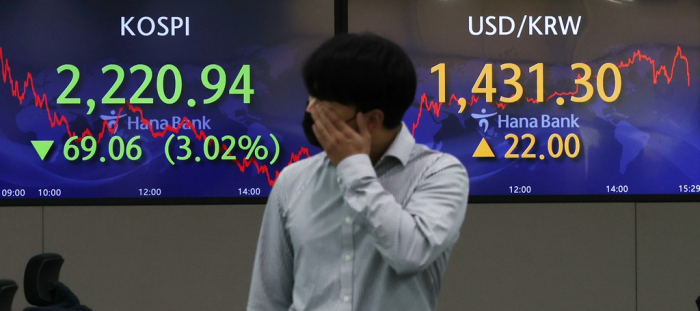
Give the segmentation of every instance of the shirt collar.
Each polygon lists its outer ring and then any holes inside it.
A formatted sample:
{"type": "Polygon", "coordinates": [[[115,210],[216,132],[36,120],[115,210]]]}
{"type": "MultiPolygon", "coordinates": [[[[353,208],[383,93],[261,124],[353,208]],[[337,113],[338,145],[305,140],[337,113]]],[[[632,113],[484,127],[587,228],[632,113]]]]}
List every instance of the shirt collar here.
{"type": "Polygon", "coordinates": [[[380,161],[386,157],[393,157],[397,159],[405,166],[407,163],[413,150],[415,144],[415,140],[408,130],[407,126],[402,121],[401,129],[396,137],[388,149],[385,153],[381,158],[380,161]]]}

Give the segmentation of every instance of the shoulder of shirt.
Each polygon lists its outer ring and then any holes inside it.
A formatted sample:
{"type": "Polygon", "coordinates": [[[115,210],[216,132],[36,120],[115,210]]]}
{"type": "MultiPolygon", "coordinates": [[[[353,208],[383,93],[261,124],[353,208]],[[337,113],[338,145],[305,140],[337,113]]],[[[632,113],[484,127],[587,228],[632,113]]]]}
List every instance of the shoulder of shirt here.
{"type": "Polygon", "coordinates": [[[303,187],[314,174],[312,172],[323,164],[326,158],[325,152],[320,153],[315,155],[293,163],[283,168],[276,180],[273,189],[278,199],[277,203],[283,216],[288,212],[289,206],[287,203],[294,200],[294,198],[298,195],[300,187],[303,187]]]}
{"type": "Polygon", "coordinates": [[[325,152],[320,153],[315,155],[295,162],[283,168],[275,183],[275,186],[280,186],[286,190],[293,185],[298,184],[301,178],[306,178],[310,177],[309,172],[323,164],[326,157],[325,152]]]}
{"type": "Polygon", "coordinates": [[[426,145],[416,143],[413,148],[411,156],[410,155],[408,166],[413,162],[419,165],[427,165],[427,173],[429,174],[436,173],[445,169],[450,168],[458,171],[462,171],[466,173],[466,169],[459,159],[450,154],[428,148],[426,145]]]}

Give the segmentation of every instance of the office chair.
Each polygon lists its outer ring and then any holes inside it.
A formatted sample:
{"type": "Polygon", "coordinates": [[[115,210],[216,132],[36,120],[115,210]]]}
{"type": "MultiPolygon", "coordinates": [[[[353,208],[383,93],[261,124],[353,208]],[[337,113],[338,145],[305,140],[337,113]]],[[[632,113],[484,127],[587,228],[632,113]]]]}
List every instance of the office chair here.
{"type": "Polygon", "coordinates": [[[0,311],[11,311],[12,304],[14,296],[18,288],[16,282],[9,280],[0,280],[0,311]]]}
{"type": "Polygon", "coordinates": [[[33,256],[29,261],[25,270],[24,281],[24,287],[25,297],[29,303],[34,306],[25,308],[24,311],[90,311],[92,310],[81,304],[76,295],[65,285],[59,281],[60,270],[65,260],[58,254],[48,253],[33,256]]]}
{"type": "Polygon", "coordinates": [[[54,305],[54,299],[59,282],[58,281],[61,268],[65,260],[58,254],[49,253],[45,253],[34,256],[30,259],[25,269],[24,282],[24,291],[25,297],[28,303],[35,306],[49,306],[54,305]]]}

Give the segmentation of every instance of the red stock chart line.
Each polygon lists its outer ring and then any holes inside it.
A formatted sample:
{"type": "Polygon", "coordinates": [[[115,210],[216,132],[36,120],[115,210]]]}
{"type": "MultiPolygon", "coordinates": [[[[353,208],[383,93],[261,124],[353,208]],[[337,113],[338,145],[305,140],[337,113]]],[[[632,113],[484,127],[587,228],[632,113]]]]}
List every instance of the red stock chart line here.
{"type": "MultiPolygon", "coordinates": [[[[44,93],[39,94],[36,90],[33,75],[28,72],[25,79],[20,86],[20,81],[13,78],[9,59],[4,58],[2,46],[0,49],[0,69],[3,83],[10,84],[11,90],[11,95],[17,99],[20,105],[22,105],[27,95],[28,89],[34,97],[34,106],[41,109],[45,109],[49,123],[52,128],[60,126],[64,126],[69,137],[79,136],[78,141],[81,141],[84,137],[89,136],[96,137],[88,127],[80,134],[71,130],[67,118],[51,111],[46,94],[44,93]]],[[[109,127],[109,121],[104,120],[101,129],[96,138],[99,144],[107,132],[113,135],[116,132],[120,117],[125,107],[132,113],[139,115],[142,123],[148,127],[152,137],[157,138],[162,138],[168,133],[179,133],[183,126],[192,130],[193,134],[199,142],[207,137],[203,130],[197,131],[190,120],[186,117],[183,117],[182,122],[175,127],[168,125],[161,131],[154,131],[150,120],[144,116],[143,110],[139,107],[134,106],[127,102],[125,106],[120,107],[119,111],[113,127],[109,127]]],[[[254,158],[250,160],[245,159],[241,162],[237,160],[233,160],[241,172],[245,172],[251,165],[255,167],[256,171],[260,175],[264,174],[267,178],[269,186],[273,186],[280,172],[275,170],[273,178],[267,165],[258,163],[258,161],[254,158]]],[[[303,155],[310,157],[308,148],[302,146],[297,153],[291,152],[289,165],[300,160],[303,155]]],[[[227,146],[223,145],[220,152],[226,152],[227,146]]]]}
{"type": "MultiPolygon", "coordinates": [[[[657,70],[656,60],[642,53],[640,49],[634,52],[632,56],[616,65],[619,68],[627,68],[636,63],[644,61],[649,63],[652,67],[652,72],[653,84],[657,84],[659,75],[663,75],[666,79],[667,84],[671,83],[673,79],[677,63],[680,60],[685,62],[686,69],[685,73],[687,78],[687,84],[690,88],[691,80],[688,58],[683,54],[680,46],[677,46],[676,52],[671,65],[670,74],[666,65],[660,65],[657,70]]],[[[428,112],[432,112],[437,117],[439,117],[443,104],[428,99],[425,93],[421,95],[421,101],[419,106],[419,110],[416,121],[412,125],[412,135],[415,135],[415,131],[419,126],[424,107],[428,112]]],[[[576,84],[576,88],[574,91],[564,92],[555,91],[545,99],[545,102],[560,96],[572,96],[578,94],[579,90],[579,84],[576,84]]],[[[471,100],[465,102],[470,107],[482,97],[471,94],[471,100]]],[[[504,110],[507,105],[506,103],[494,102],[498,109],[504,110]]],[[[536,104],[540,103],[534,98],[525,97],[525,102],[536,104]]],[[[452,94],[447,105],[450,106],[453,100],[459,101],[456,95],[452,94]]],[[[582,77],[579,74],[578,78],[582,77]]]]}
{"type": "MultiPolygon", "coordinates": [[[[88,136],[94,136],[89,128],[79,134],[71,130],[67,118],[50,109],[46,93],[39,94],[36,90],[33,75],[28,72],[25,79],[20,87],[20,81],[13,78],[9,60],[4,58],[2,46],[0,49],[0,70],[2,74],[3,83],[10,84],[12,96],[16,98],[21,106],[26,98],[28,89],[30,90],[36,107],[45,109],[50,127],[64,126],[69,137],[79,136],[79,141],[88,136]]],[[[206,133],[202,131],[197,131],[190,120],[184,117],[182,122],[176,127],[168,125],[161,131],[154,131],[149,119],[145,117],[141,108],[128,103],[119,109],[114,128],[110,127],[108,121],[103,121],[102,127],[97,136],[98,144],[106,133],[114,134],[122,112],[126,108],[132,113],[139,114],[142,123],[147,126],[153,138],[162,138],[168,133],[178,133],[183,126],[187,126],[200,141],[206,138],[206,133]]],[[[617,68],[626,68],[637,62],[647,61],[652,67],[653,84],[657,84],[659,75],[663,75],[669,85],[673,79],[677,62],[680,60],[685,62],[687,83],[690,87],[690,78],[689,63],[687,57],[683,55],[681,47],[678,45],[671,67],[670,74],[666,65],[660,65],[657,70],[656,60],[642,53],[639,49],[625,61],[620,61],[617,68]]],[[[439,118],[443,103],[429,101],[425,92],[421,97],[417,119],[412,125],[412,135],[415,135],[415,131],[419,126],[424,108],[439,118]]],[[[243,173],[251,166],[254,166],[258,174],[265,174],[272,187],[280,171],[275,171],[274,178],[270,175],[269,168],[264,164],[259,164],[255,159],[249,160],[244,159],[242,162],[234,161],[243,173]]],[[[297,153],[291,153],[289,164],[299,161],[302,155],[310,156],[307,148],[302,146],[297,153]]],[[[579,93],[579,87],[577,83],[576,90],[568,92],[554,92],[544,100],[548,101],[557,96],[570,96],[579,93]]],[[[479,100],[479,96],[471,95],[471,99],[463,104],[471,106],[479,100]]],[[[451,106],[453,100],[459,102],[456,95],[452,94],[447,105],[451,106]]],[[[500,109],[504,110],[508,104],[498,102],[494,104],[500,109]]],[[[536,99],[525,97],[525,101],[534,104],[540,104],[536,99]]]]}

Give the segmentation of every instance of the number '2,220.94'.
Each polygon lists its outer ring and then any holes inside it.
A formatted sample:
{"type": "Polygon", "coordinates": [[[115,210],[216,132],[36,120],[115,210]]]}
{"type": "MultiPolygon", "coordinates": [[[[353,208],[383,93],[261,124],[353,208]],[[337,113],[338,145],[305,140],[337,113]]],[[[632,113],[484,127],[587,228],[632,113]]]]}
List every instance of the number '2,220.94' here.
{"type": "MultiPolygon", "coordinates": [[[[166,104],[176,103],[181,97],[183,84],[181,73],[176,66],[168,64],[163,66],[158,72],[156,79],[157,92],[161,101],[166,104]],[[172,94],[166,94],[165,85],[166,76],[171,76],[174,80],[174,89],[172,94]]],[[[227,81],[226,71],[220,65],[212,64],[207,66],[202,70],[201,79],[203,86],[215,92],[211,97],[203,100],[203,104],[209,104],[218,100],[222,95],[226,87],[227,81]],[[218,76],[216,84],[210,81],[210,76],[213,71],[218,76]]],[[[254,91],[251,87],[251,72],[250,65],[243,65],[229,90],[229,94],[243,96],[243,102],[249,104],[254,91]]],[[[141,97],[153,79],[153,70],[146,65],[139,64],[131,67],[130,71],[131,75],[139,71],[144,73],[144,79],[142,83],[129,100],[130,104],[153,104],[155,99],[141,97]]],[[[106,93],[102,99],[102,104],[124,104],[127,99],[113,97],[124,81],[125,77],[125,70],[120,66],[113,63],[102,68],[103,75],[109,72],[115,72],[117,76],[114,84],[106,93]]],[[[66,64],[57,68],[58,75],[67,70],[72,73],[72,80],[57,99],[57,104],[81,104],[81,99],[68,97],[80,80],[80,72],[74,65],[66,64]]]]}

